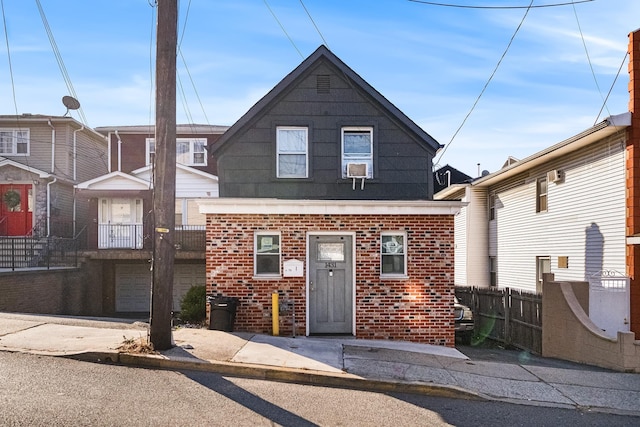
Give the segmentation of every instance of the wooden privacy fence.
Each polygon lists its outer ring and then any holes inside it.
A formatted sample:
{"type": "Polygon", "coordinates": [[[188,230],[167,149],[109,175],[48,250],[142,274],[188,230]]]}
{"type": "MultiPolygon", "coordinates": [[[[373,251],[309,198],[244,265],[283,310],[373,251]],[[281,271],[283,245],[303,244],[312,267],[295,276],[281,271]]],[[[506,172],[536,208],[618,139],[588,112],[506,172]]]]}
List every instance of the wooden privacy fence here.
{"type": "Polygon", "coordinates": [[[472,309],[475,321],[474,341],[488,339],[495,340],[507,346],[513,346],[540,355],[542,351],[542,295],[509,288],[498,289],[492,288],[456,287],[455,293],[460,301],[472,309]]]}

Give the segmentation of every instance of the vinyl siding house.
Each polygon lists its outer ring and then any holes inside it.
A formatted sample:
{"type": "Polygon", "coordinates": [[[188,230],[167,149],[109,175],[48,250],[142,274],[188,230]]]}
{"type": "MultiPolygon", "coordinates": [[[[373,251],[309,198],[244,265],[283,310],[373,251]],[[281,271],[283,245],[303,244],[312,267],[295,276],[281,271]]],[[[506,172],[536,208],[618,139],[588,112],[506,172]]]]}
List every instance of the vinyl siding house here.
{"type": "Polygon", "coordinates": [[[70,117],[24,114],[19,116],[11,115],[0,116],[0,217],[0,236],[39,236],[73,237],[82,230],[78,220],[87,214],[88,204],[75,198],[74,185],[107,172],[106,151],[107,142],[103,136],[70,117]]]}
{"type": "MultiPolygon", "coordinates": [[[[625,150],[627,139],[627,130],[631,123],[631,113],[611,117],[579,134],[519,161],[510,161],[500,170],[465,184],[451,185],[434,196],[441,200],[460,200],[466,204],[455,218],[455,285],[460,286],[511,288],[541,293],[542,273],[553,273],[556,280],[597,281],[605,274],[625,275],[626,234],[625,230],[626,208],[625,150]]],[[[596,298],[591,299],[591,314],[597,317],[599,310],[616,313],[618,327],[629,329],[629,298],[628,294],[613,306],[598,308],[596,298]]]]}
{"type": "MultiPolygon", "coordinates": [[[[87,255],[91,260],[101,263],[104,314],[149,313],[151,281],[150,262],[152,253],[153,207],[152,193],[154,168],[153,163],[155,149],[154,130],[153,126],[125,126],[121,127],[100,127],[96,130],[107,138],[109,172],[103,175],[76,185],[77,191],[91,206],[87,218],[87,255]]],[[[176,155],[176,262],[174,268],[174,284],[173,309],[179,311],[182,298],[192,285],[205,285],[205,216],[198,211],[197,200],[218,198],[218,182],[216,164],[208,155],[207,147],[215,142],[227,128],[218,126],[188,124],[177,126],[176,155]]]]}
{"type": "Polygon", "coordinates": [[[453,219],[461,204],[456,201],[433,201],[432,160],[440,145],[324,46],[320,47],[262,98],[221,137],[211,151],[218,160],[220,199],[200,202],[200,211],[207,214],[207,294],[239,298],[235,330],[270,334],[273,330],[272,295],[277,294],[284,307],[277,326],[283,335],[351,335],[359,338],[407,340],[449,346],[454,346],[453,315],[453,219]]]}

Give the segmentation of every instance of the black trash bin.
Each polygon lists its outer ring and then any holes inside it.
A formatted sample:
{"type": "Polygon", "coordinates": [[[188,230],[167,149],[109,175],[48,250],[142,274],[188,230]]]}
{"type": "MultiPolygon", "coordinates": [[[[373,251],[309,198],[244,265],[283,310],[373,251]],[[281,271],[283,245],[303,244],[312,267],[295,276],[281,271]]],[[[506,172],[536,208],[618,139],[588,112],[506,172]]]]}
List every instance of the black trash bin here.
{"type": "Polygon", "coordinates": [[[239,302],[238,298],[218,296],[214,297],[208,296],[207,301],[210,305],[210,315],[209,330],[217,330],[229,332],[233,331],[237,306],[238,306],[239,302]]]}

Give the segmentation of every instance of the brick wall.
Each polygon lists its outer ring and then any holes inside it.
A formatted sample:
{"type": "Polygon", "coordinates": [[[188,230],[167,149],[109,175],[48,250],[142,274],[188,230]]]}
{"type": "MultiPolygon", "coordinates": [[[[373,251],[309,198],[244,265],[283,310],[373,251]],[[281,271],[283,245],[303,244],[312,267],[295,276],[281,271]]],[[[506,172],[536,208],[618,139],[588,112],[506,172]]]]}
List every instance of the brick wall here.
{"type": "MultiPolygon", "coordinates": [[[[254,232],[260,230],[280,231],[281,235],[281,261],[295,258],[306,262],[307,232],[355,232],[356,265],[356,337],[370,339],[395,339],[449,346],[454,346],[453,313],[453,238],[454,234],[453,215],[414,215],[392,216],[354,215],[257,215],[207,214],[207,293],[240,298],[234,330],[261,333],[272,333],[271,294],[278,291],[282,300],[295,301],[296,335],[304,335],[306,330],[306,277],[283,277],[275,279],[261,279],[253,277],[254,232]],[[408,279],[380,279],[380,235],[381,231],[407,231],[408,279]]],[[[284,315],[279,329],[282,335],[293,334],[289,315],[284,315]]]]}
{"type": "Polygon", "coordinates": [[[13,312],[46,314],[102,316],[102,283],[95,278],[100,277],[100,264],[91,262],[87,262],[79,269],[34,270],[28,271],[4,272],[0,273],[0,311],[13,312]]]}

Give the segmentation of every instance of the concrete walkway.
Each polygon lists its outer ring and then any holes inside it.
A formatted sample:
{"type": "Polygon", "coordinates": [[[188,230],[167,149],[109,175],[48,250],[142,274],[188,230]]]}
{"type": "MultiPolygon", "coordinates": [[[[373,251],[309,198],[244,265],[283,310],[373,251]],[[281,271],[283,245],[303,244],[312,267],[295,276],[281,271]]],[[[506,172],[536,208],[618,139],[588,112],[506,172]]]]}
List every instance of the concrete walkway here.
{"type": "Polygon", "coordinates": [[[197,370],[215,372],[224,375],[387,392],[405,392],[473,399],[497,400],[521,404],[560,407],[640,416],[640,375],[618,372],[515,352],[462,347],[462,352],[456,349],[415,343],[334,338],[280,337],[242,333],[229,333],[204,329],[178,328],[172,332],[176,347],[158,354],[123,353],[119,348],[125,340],[146,342],[148,324],[123,319],[81,318],[0,313],[0,351],[22,352],[45,355],[70,357],[81,360],[180,370],[197,370]]]}

